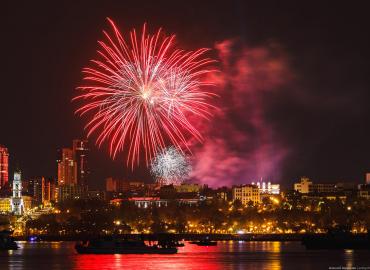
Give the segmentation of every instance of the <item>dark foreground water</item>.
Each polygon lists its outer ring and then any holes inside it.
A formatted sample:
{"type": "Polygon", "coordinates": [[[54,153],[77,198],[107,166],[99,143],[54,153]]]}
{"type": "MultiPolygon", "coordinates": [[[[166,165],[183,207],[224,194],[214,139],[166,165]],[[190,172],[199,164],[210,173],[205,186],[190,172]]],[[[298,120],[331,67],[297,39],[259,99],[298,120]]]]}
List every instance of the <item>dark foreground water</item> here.
{"type": "Polygon", "coordinates": [[[344,250],[332,251],[328,250],[318,251],[308,251],[298,242],[240,242],[224,241],[219,243],[217,247],[200,247],[187,243],[185,247],[179,248],[179,253],[175,255],[78,255],[74,250],[74,242],[47,242],[33,243],[19,242],[21,249],[14,251],[0,252],[0,269],[25,269],[40,270],[44,269],[53,270],[84,269],[95,270],[115,269],[174,269],[179,270],[192,269],[196,270],[241,269],[265,269],[272,270],[277,269],[370,269],[370,251],[360,251],[344,250]]]}

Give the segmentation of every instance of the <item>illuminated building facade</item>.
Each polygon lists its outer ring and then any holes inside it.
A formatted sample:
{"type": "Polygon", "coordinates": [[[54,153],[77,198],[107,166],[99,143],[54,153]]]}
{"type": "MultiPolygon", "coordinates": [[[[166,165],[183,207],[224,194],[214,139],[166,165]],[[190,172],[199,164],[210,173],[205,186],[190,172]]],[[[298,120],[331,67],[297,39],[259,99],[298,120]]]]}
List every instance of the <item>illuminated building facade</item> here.
{"type": "Polygon", "coordinates": [[[5,186],[8,182],[9,169],[8,168],[9,160],[9,156],[8,149],[5,147],[0,145],[0,189],[5,186]]]}
{"type": "Polygon", "coordinates": [[[261,195],[260,190],[257,185],[242,185],[240,186],[234,186],[232,189],[232,195],[233,201],[237,200],[241,201],[243,205],[248,205],[251,201],[254,205],[261,202],[261,195]]]}
{"type": "Polygon", "coordinates": [[[175,185],[174,188],[175,188],[177,192],[183,193],[194,192],[200,192],[201,188],[202,187],[198,184],[188,184],[184,183],[180,185],[175,185]]]}
{"type": "Polygon", "coordinates": [[[336,184],[330,183],[319,183],[315,184],[312,184],[311,187],[310,192],[319,193],[328,193],[335,192],[337,191],[336,184]]]}
{"type": "Polygon", "coordinates": [[[77,184],[77,164],[73,156],[73,150],[69,148],[62,148],[59,152],[59,157],[57,161],[58,167],[58,185],[62,185],[77,184]]]}
{"type": "Polygon", "coordinates": [[[358,185],[358,189],[357,196],[364,199],[370,200],[370,184],[367,184],[368,181],[367,180],[368,174],[366,174],[366,184],[362,184],[358,185]]]}
{"type": "Polygon", "coordinates": [[[87,186],[83,186],[75,184],[70,184],[68,185],[62,185],[58,187],[58,202],[62,202],[68,200],[72,200],[86,198],[88,194],[87,193],[87,186]]]}
{"type": "Polygon", "coordinates": [[[300,193],[307,193],[311,192],[312,188],[312,181],[307,177],[302,177],[299,183],[295,183],[294,186],[294,190],[300,193]]]}
{"type": "Polygon", "coordinates": [[[55,201],[56,199],[56,187],[55,182],[51,179],[50,179],[43,177],[38,177],[40,178],[33,179],[33,192],[31,193],[34,199],[34,203],[37,205],[43,204],[46,205],[50,203],[51,201],[55,201]]]}
{"type": "Polygon", "coordinates": [[[168,202],[167,200],[164,200],[157,197],[151,197],[153,198],[147,197],[135,197],[133,198],[129,198],[129,202],[130,201],[134,202],[135,206],[139,207],[140,208],[146,208],[150,206],[163,207],[167,206],[168,202]]]}
{"type": "Polygon", "coordinates": [[[303,194],[312,193],[331,193],[339,191],[336,185],[337,184],[329,183],[313,183],[310,179],[306,177],[302,177],[299,183],[295,183],[294,186],[294,190],[298,192],[303,194]]]}
{"type": "Polygon", "coordinates": [[[22,196],[24,211],[27,211],[31,209],[32,207],[33,198],[30,196],[22,196]]]}
{"type": "Polygon", "coordinates": [[[45,206],[45,204],[50,204],[51,201],[55,201],[56,199],[56,187],[55,182],[51,179],[44,178],[44,180],[42,190],[42,202],[45,206]]]}
{"type": "Polygon", "coordinates": [[[11,212],[12,207],[11,206],[11,198],[0,198],[0,213],[7,213],[11,212]]]}
{"type": "Polygon", "coordinates": [[[89,171],[88,162],[88,152],[89,154],[88,141],[86,140],[80,140],[76,139],[74,140],[73,141],[73,157],[76,163],[77,169],[76,167],[77,173],[77,184],[87,186],[88,184],[89,171]]]}
{"type": "MultiPolygon", "coordinates": [[[[257,182],[256,184],[262,194],[272,194],[276,195],[280,194],[280,185],[278,184],[273,184],[270,182],[257,182]]],[[[252,186],[253,185],[256,183],[252,182],[252,186]]]]}
{"type": "Polygon", "coordinates": [[[109,192],[119,192],[128,193],[132,196],[143,196],[145,192],[147,185],[144,184],[144,182],[138,181],[130,181],[122,179],[118,179],[111,177],[109,177],[105,179],[106,187],[106,191],[109,192]]]}
{"type": "Polygon", "coordinates": [[[20,171],[16,171],[14,174],[14,176],[12,188],[13,192],[11,200],[12,212],[16,215],[22,215],[24,208],[22,194],[22,190],[21,173],[20,171]]]}

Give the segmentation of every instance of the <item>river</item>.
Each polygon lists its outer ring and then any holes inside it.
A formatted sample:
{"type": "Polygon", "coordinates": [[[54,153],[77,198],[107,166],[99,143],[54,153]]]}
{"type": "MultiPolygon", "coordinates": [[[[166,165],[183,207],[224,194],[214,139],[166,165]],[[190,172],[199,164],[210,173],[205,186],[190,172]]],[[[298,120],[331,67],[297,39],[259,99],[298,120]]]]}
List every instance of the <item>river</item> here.
{"type": "Polygon", "coordinates": [[[74,242],[40,242],[36,243],[24,242],[19,242],[20,250],[0,252],[0,269],[21,270],[25,269],[40,270],[46,269],[53,270],[84,269],[88,270],[149,269],[201,270],[246,269],[250,270],[259,269],[273,270],[286,269],[296,269],[300,270],[309,269],[370,269],[370,251],[362,250],[357,251],[349,250],[334,250],[308,251],[298,242],[247,242],[219,241],[216,247],[201,247],[187,243],[184,247],[179,248],[178,254],[172,255],[78,255],[74,250],[74,242]]]}

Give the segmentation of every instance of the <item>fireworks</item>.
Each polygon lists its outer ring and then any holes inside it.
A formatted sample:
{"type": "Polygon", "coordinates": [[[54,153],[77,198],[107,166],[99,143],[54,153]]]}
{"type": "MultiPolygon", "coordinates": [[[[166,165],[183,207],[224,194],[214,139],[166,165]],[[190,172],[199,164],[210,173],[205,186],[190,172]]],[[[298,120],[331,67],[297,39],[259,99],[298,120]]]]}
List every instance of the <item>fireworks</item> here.
{"type": "Polygon", "coordinates": [[[106,41],[99,41],[100,49],[98,53],[101,60],[92,60],[92,66],[83,69],[84,80],[89,83],[77,89],[83,92],[75,98],[83,103],[75,113],[89,117],[86,127],[89,137],[93,132],[97,134],[96,144],[100,146],[103,142],[108,142],[110,153],[114,159],[121,150],[127,152],[127,165],[138,165],[141,158],[145,159],[147,166],[150,160],[170,143],[182,151],[189,150],[187,142],[193,137],[202,142],[202,136],[194,125],[193,121],[200,117],[208,119],[211,115],[210,110],[213,106],[209,104],[209,100],[214,94],[203,91],[204,87],[213,84],[205,79],[205,75],[215,70],[207,68],[214,60],[203,57],[207,49],[202,48],[195,51],[186,51],[174,48],[175,35],[165,36],[160,29],[153,35],[147,33],[145,23],[142,30],[141,37],[138,37],[135,30],[131,30],[128,43],[112,21],[108,18],[113,30],[113,34],[104,33],[106,41]]]}
{"type": "Polygon", "coordinates": [[[156,178],[159,183],[166,185],[173,184],[177,185],[182,183],[188,176],[191,170],[191,167],[186,157],[174,147],[172,146],[159,153],[153,160],[151,164],[151,172],[156,178]]]}

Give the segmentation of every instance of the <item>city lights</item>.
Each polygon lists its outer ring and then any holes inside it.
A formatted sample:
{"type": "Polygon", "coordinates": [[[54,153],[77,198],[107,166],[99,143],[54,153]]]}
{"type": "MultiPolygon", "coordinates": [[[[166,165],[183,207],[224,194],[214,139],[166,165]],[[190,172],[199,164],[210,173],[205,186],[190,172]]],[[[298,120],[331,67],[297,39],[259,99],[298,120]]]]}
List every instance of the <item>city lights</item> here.
{"type": "Polygon", "coordinates": [[[0,107],[0,269],[170,269],[361,269],[370,268],[370,124],[370,98],[368,9],[365,3],[347,1],[325,2],[282,1],[267,4],[263,1],[143,1],[7,1],[2,7],[2,69],[0,107]]]}

